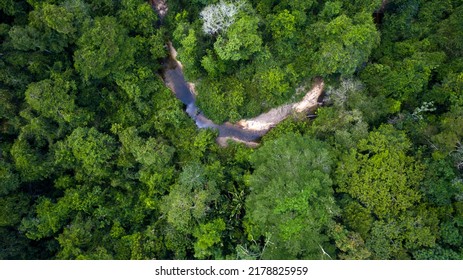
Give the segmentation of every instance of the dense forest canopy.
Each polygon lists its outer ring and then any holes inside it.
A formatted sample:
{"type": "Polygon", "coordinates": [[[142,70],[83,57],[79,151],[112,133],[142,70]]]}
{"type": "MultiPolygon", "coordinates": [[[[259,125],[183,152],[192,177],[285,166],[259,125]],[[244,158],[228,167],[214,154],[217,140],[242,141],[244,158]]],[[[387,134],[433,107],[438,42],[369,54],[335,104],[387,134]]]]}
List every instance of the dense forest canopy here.
{"type": "Polygon", "coordinates": [[[162,19],[147,0],[0,0],[0,259],[463,259],[463,0],[357,0],[353,1],[263,0],[167,0],[168,12],[162,19]],[[297,114],[280,123],[262,138],[260,146],[253,149],[237,142],[221,148],[216,142],[217,130],[199,129],[160,77],[169,53],[166,44],[171,41],[176,48],[187,79],[196,84],[198,108],[217,123],[253,117],[276,106],[301,99],[301,88],[308,88],[317,76],[327,83],[325,105],[317,110],[315,120],[297,114]]]}

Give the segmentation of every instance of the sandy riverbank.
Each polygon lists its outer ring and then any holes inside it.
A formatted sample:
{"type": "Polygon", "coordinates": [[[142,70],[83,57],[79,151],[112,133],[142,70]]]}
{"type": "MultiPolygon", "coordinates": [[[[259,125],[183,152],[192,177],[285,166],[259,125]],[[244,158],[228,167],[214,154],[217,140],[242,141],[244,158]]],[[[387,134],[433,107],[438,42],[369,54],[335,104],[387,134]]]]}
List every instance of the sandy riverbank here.
{"type": "Polygon", "coordinates": [[[196,124],[199,128],[218,128],[220,132],[217,143],[222,146],[226,146],[228,140],[244,143],[248,146],[255,147],[260,145],[255,141],[273,127],[294,113],[303,113],[315,108],[319,105],[318,100],[324,89],[324,81],[320,78],[315,79],[311,89],[307,91],[301,101],[283,105],[272,109],[254,118],[248,119],[243,119],[234,124],[228,122],[221,125],[215,124],[205,116],[201,114],[197,114],[198,112],[194,104],[197,94],[195,88],[195,84],[185,81],[182,72],[183,66],[177,59],[177,53],[171,42],[168,42],[168,47],[171,58],[168,68],[172,69],[165,72],[170,74],[165,76],[165,82],[166,84],[187,107],[187,113],[195,120],[196,124]],[[189,108],[195,108],[193,112],[188,112],[189,108]]]}
{"type": "Polygon", "coordinates": [[[243,119],[237,122],[237,125],[247,130],[258,131],[266,131],[275,126],[286,118],[294,112],[299,113],[305,112],[318,106],[318,99],[322,93],[324,88],[324,83],[322,79],[317,79],[311,89],[305,95],[301,101],[295,103],[283,105],[273,109],[254,118],[248,119],[243,119]]]}

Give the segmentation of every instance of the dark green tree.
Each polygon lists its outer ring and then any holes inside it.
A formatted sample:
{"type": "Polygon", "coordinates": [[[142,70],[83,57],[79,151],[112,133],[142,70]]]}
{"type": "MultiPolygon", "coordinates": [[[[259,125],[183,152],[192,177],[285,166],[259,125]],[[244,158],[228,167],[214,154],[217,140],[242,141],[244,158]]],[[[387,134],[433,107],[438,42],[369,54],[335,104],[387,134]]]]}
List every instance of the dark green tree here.
{"type": "Polygon", "coordinates": [[[83,28],[83,33],[77,42],[79,48],[74,52],[75,68],[87,81],[90,78],[100,79],[106,77],[111,74],[113,75],[124,72],[127,68],[133,65],[134,61],[135,45],[133,39],[128,36],[128,31],[121,25],[117,21],[114,17],[107,16],[96,18],[91,21],[86,21],[83,28]]]}

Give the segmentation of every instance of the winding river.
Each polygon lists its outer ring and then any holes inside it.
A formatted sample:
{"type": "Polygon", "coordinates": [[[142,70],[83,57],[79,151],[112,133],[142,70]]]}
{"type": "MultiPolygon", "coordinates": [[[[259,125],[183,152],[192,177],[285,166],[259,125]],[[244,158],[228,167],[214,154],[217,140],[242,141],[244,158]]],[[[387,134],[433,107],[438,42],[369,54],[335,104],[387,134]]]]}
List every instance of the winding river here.
{"type": "Polygon", "coordinates": [[[217,129],[219,133],[219,138],[232,139],[250,144],[254,143],[268,131],[268,129],[262,130],[253,130],[247,129],[239,125],[229,123],[225,123],[220,125],[216,124],[205,116],[197,107],[195,104],[195,96],[185,80],[180,63],[171,55],[168,60],[162,74],[165,84],[172,90],[175,95],[186,107],[186,112],[195,122],[198,128],[210,128],[217,129]]]}
{"type": "Polygon", "coordinates": [[[319,105],[324,86],[323,80],[317,78],[312,88],[307,92],[300,102],[286,104],[275,108],[254,118],[241,120],[235,124],[230,123],[216,124],[205,116],[197,107],[195,103],[195,95],[192,88],[185,80],[182,70],[182,66],[180,62],[176,60],[176,52],[171,43],[169,41],[168,46],[170,54],[162,71],[162,75],[164,82],[172,91],[175,95],[186,107],[185,111],[195,122],[198,128],[208,128],[217,129],[219,133],[217,141],[222,145],[226,145],[228,139],[244,143],[250,146],[254,146],[258,145],[257,141],[273,127],[295,112],[300,113],[315,109],[319,105]]]}
{"type": "MultiPolygon", "coordinates": [[[[167,45],[170,54],[161,72],[165,85],[172,90],[175,95],[186,107],[185,111],[195,122],[198,128],[208,128],[217,129],[219,133],[217,140],[219,144],[225,146],[228,139],[244,143],[249,146],[257,146],[259,139],[269,131],[273,127],[296,111],[296,113],[305,112],[315,109],[320,104],[319,100],[322,94],[324,86],[323,80],[317,78],[313,86],[305,95],[301,101],[280,106],[258,116],[254,118],[241,120],[235,124],[227,122],[219,125],[210,120],[199,110],[195,104],[195,95],[192,88],[185,80],[182,70],[182,65],[176,58],[176,51],[170,42],[167,45]]],[[[162,20],[167,12],[168,8],[164,0],[151,0],[150,2],[162,20]]]]}

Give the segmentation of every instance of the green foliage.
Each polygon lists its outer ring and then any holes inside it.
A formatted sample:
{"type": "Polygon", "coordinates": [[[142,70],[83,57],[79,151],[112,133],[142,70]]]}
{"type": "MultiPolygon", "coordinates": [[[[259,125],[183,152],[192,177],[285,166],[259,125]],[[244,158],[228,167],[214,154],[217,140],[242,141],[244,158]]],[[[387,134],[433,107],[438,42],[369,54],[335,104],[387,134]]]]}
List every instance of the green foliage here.
{"type": "Polygon", "coordinates": [[[64,7],[57,6],[48,4],[44,4],[42,7],[44,15],[44,20],[48,27],[55,30],[59,33],[66,34],[72,34],[77,31],[73,24],[74,17],[73,13],[69,11],[64,7]]]}
{"type": "Polygon", "coordinates": [[[360,235],[355,232],[351,232],[345,229],[339,224],[335,224],[331,230],[331,234],[336,242],[336,246],[342,253],[338,254],[339,259],[352,260],[361,260],[366,259],[370,257],[371,253],[365,245],[364,241],[360,235]]]}
{"type": "Polygon", "coordinates": [[[373,48],[379,44],[379,35],[371,19],[369,14],[359,14],[354,18],[350,18],[345,15],[341,15],[326,24],[321,25],[317,23],[315,26],[315,34],[320,42],[319,50],[315,54],[315,73],[322,75],[328,75],[336,73],[347,76],[352,75],[355,71],[362,63],[366,62],[373,48]]]}
{"type": "Polygon", "coordinates": [[[56,164],[65,168],[73,168],[77,166],[79,167],[76,176],[79,179],[83,179],[88,178],[96,180],[107,177],[109,175],[115,151],[115,140],[110,136],[100,132],[93,128],[81,128],[79,127],[72,132],[64,141],[57,143],[57,148],[55,152],[56,164]]]}
{"type": "Polygon", "coordinates": [[[360,141],[357,150],[351,150],[348,154],[344,155],[337,169],[337,181],[339,185],[339,192],[344,192],[359,200],[362,204],[380,218],[397,215],[401,212],[409,208],[419,201],[421,196],[417,188],[424,176],[422,164],[406,154],[410,148],[410,143],[403,132],[394,130],[391,126],[383,125],[376,131],[370,132],[368,138],[360,141]]]}
{"type": "Polygon", "coordinates": [[[402,247],[400,242],[396,241],[401,238],[400,229],[396,222],[390,223],[386,223],[382,221],[377,221],[374,225],[372,229],[371,236],[371,240],[367,245],[375,252],[375,256],[379,259],[390,259],[397,255],[397,259],[408,259],[405,251],[402,247]],[[391,242],[393,240],[396,242],[391,242]]]}
{"type": "Polygon", "coordinates": [[[424,165],[414,158],[407,155],[411,148],[411,144],[403,132],[398,131],[388,125],[382,125],[378,130],[370,132],[367,138],[360,141],[357,145],[357,149],[353,149],[342,157],[336,173],[339,187],[338,191],[349,194],[355,201],[348,201],[344,209],[345,213],[344,219],[347,225],[366,239],[366,246],[371,251],[373,259],[409,259],[411,251],[421,247],[434,246],[436,241],[436,233],[433,229],[437,226],[435,222],[436,218],[432,209],[427,209],[428,213],[422,213],[421,204],[422,195],[418,188],[424,177],[424,165]]]}
{"type": "Polygon", "coordinates": [[[458,195],[462,193],[463,189],[463,184],[458,180],[456,180],[457,174],[450,161],[443,160],[437,161],[432,161],[426,165],[426,179],[424,180],[422,188],[424,192],[428,197],[428,200],[438,206],[450,205],[453,199],[458,195]]]}
{"type": "Polygon", "coordinates": [[[3,161],[0,161],[0,195],[5,195],[16,190],[19,186],[20,180],[19,181],[19,176],[13,172],[12,167],[11,165],[3,161]]]}
{"type": "Polygon", "coordinates": [[[251,160],[255,170],[248,180],[250,193],[246,201],[246,209],[247,229],[250,239],[257,240],[265,236],[265,245],[263,249],[262,258],[270,259],[321,258],[320,248],[326,240],[323,231],[330,223],[337,210],[332,195],[330,173],[332,162],[332,157],[329,150],[324,144],[313,139],[294,134],[287,134],[266,144],[253,154],[251,160]]]}
{"type": "Polygon", "coordinates": [[[253,54],[261,50],[262,40],[257,30],[259,21],[258,18],[246,15],[244,15],[230,26],[225,35],[219,35],[214,45],[214,48],[219,57],[224,60],[231,60],[233,61],[250,59],[253,54]]]}
{"type": "Polygon", "coordinates": [[[186,73],[186,77],[190,77],[193,78],[198,77],[199,73],[195,71],[197,62],[196,59],[199,53],[198,46],[196,31],[193,29],[189,29],[188,35],[181,40],[181,44],[182,48],[178,58],[184,64],[186,69],[190,69],[186,73]]]}
{"type": "Polygon", "coordinates": [[[0,3],[0,10],[6,14],[6,15],[10,15],[12,16],[19,13],[23,12],[24,5],[25,4],[18,1],[10,0],[1,0],[0,3]]]}
{"type": "Polygon", "coordinates": [[[439,246],[436,247],[432,249],[428,249],[417,251],[414,255],[415,259],[420,260],[460,260],[463,258],[462,254],[453,250],[449,249],[445,249],[439,246]]]}
{"type": "Polygon", "coordinates": [[[36,240],[49,236],[59,231],[64,224],[68,215],[70,210],[68,205],[62,203],[58,204],[54,204],[50,199],[42,197],[37,202],[36,210],[37,214],[37,219],[24,219],[21,224],[21,230],[25,231],[27,237],[31,239],[36,240]]]}
{"type": "Polygon", "coordinates": [[[295,25],[295,18],[289,11],[285,9],[277,14],[276,16],[271,16],[270,21],[270,28],[272,32],[272,36],[276,39],[292,39],[296,30],[295,25]]]}
{"type": "Polygon", "coordinates": [[[463,57],[463,44],[460,39],[463,35],[462,19],[459,15],[463,12],[463,7],[460,3],[460,6],[452,11],[452,14],[448,18],[444,20],[439,23],[439,28],[437,32],[436,37],[439,47],[446,51],[451,57],[463,57]]]}
{"type": "Polygon", "coordinates": [[[127,36],[127,30],[117,22],[116,18],[108,16],[104,17],[96,18],[92,21],[86,21],[83,28],[83,33],[77,43],[79,49],[75,51],[74,56],[76,70],[87,80],[91,78],[101,79],[111,74],[124,73],[122,72],[134,63],[133,58],[135,51],[134,40],[127,36]]]}
{"type": "Polygon", "coordinates": [[[52,256],[46,252],[45,248],[39,244],[32,247],[32,242],[21,233],[17,229],[13,228],[0,227],[0,260],[29,260],[51,258],[52,256]]]}
{"type": "Polygon", "coordinates": [[[60,259],[77,259],[82,258],[82,249],[88,246],[91,240],[92,228],[92,224],[90,220],[82,221],[81,216],[77,216],[77,219],[71,224],[63,230],[63,231],[57,238],[61,248],[60,251],[56,256],[60,259]]]}
{"type": "Polygon", "coordinates": [[[36,9],[29,13],[29,21],[28,25],[22,26],[16,25],[12,27],[9,33],[14,47],[19,50],[37,50],[51,52],[61,52],[72,43],[76,40],[83,22],[88,16],[89,11],[87,5],[82,1],[67,1],[60,6],[46,3],[42,5],[37,5],[36,9]]]}
{"type": "Polygon", "coordinates": [[[169,147],[160,141],[156,141],[154,138],[144,139],[137,135],[137,131],[133,126],[121,132],[119,136],[124,148],[128,150],[134,157],[136,161],[146,166],[158,166],[167,165],[171,159],[174,151],[171,147],[169,147]]]}
{"type": "Polygon", "coordinates": [[[462,115],[463,107],[456,106],[447,113],[443,114],[438,125],[439,129],[439,133],[432,135],[432,140],[439,149],[434,152],[433,156],[439,159],[444,158],[448,155],[453,155],[458,157],[459,154],[458,151],[461,141],[463,137],[462,131],[463,127],[463,119],[462,115]]]}
{"type": "Polygon", "coordinates": [[[177,230],[183,232],[190,232],[192,227],[196,222],[203,221],[210,209],[210,204],[218,199],[218,193],[215,181],[207,180],[207,176],[206,171],[203,166],[195,163],[185,166],[179,177],[179,184],[172,187],[169,193],[169,195],[164,197],[163,205],[161,207],[161,211],[166,213],[168,222],[177,230]]]}
{"type": "Polygon", "coordinates": [[[214,245],[216,246],[220,243],[221,239],[222,231],[225,230],[225,222],[221,219],[217,219],[213,221],[206,224],[202,224],[195,230],[193,234],[197,239],[194,246],[195,250],[195,257],[199,259],[203,259],[210,256],[214,255],[214,245]]]}
{"type": "Polygon", "coordinates": [[[343,214],[345,224],[356,232],[360,234],[363,238],[367,238],[369,235],[369,230],[371,229],[374,219],[370,211],[357,202],[355,201],[349,201],[343,208],[343,214]]]}
{"type": "Polygon", "coordinates": [[[224,2],[213,0],[168,0],[169,13],[161,20],[147,0],[80,0],[20,1],[0,0],[0,259],[392,259],[463,259],[463,85],[462,2],[458,0],[356,0],[352,1],[256,0],[224,2]],[[317,74],[326,82],[324,105],[315,112],[316,119],[297,114],[283,121],[262,138],[260,146],[250,148],[238,142],[221,148],[216,142],[217,130],[199,129],[161,79],[164,68],[173,66],[166,59],[170,40],[177,51],[187,79],[196,85],[199,112],[218,123],[252,117],[277,106],[297,101],[317,74]],[[207,20],[206,7],[216,7],[207,20]]]}
{"type": "Polygon", "coordinates": [[[244,85],[238,80],[233,78],[229,78],[221,82],[211,80],[203,81],[205,82],[198,85],[198,90],[203,91],[202,95],[198,97],[198,104],[204,111],[207,116],[214,116],[213,120],[217,123],[222,123],[229,119],[232,121],[237,121],[242,118],[241,112],[242,110],[245,96],[244,85]]]}
{"type": "Polygon", "coordinates": [[[23,139],[17,139],[14,143],[10,151],[15,164],[16,170],[19,172],[22,182],[30,182],[43,179],[47,177],[52,171],[52,165],[48,156],[43,154],[39,151],[38,147],[34,147],[29,144],[27,140],[23,139]]]}
{"type": "Polygon", "coordinates": [[[29,206],[29,202],[30,198],[26,195],[22,193],[15,194],[8,196],[0,197],[0,227],[14,226],[18,225],[23,217],[27,213],[29,206]]]}
{"type": "Polygon", "coordinates": [[[154,24],[158,18],[154,10],[150,6],[148,2],[139,0],[123,0],[122,3],[122,7],[119,11],[118,19],[131,31],[142,35],[147,37],[148,36],[155,33],[156,31],[154,24]]]}
{"type": "Polygon", "coordinates": [[[339,1],[327,1],[325,4],[321,13],[321,16],[325,18],[329,19],[335,16],[339,15],[340,11],[341,13],[342,5],[343,3],[339,1]]]}
{"type": "Polygon", "coordinates": [[[207,55],[203,57],[201,61],[201,65],[207,72],[209,76],[214,78],[225,72],[226,66],[223,60],[220,60],[214,53],[209,51],[207,55]]]}
{"type": "Polygon", "coordinates": [[[304,122],[297,118],[288,117],[288,118],[279,123],[276,127],[272,128],[263,138],[263,142],[273,139],[276,139],[283,136],[285,134],[291,133],[298,134],[302,134],[306,132],[309,128],[310,126],[308,122],[304,122]]]}
{"type": "MultiPolygon", "coordinates": [[[[166,144],[160,139],[151,138],[144,139],[139,136],[137,131],[133,126],[119,133],[119,138],[122,143],[124,152],[125,151],[135,158],[133,160],[141,165],[138,172],[139,180],[150,187],[150,195],[154,195],[154,193],[163,193],[168,187],[174,171],[172,166],[170,165],[175,149],[166,144]]],[[[150,207],[153,207],[153,198],[146,197],[145,203],[150,207]]]]}
{"type": "Polygon", "coordinates": [[[435,244],[435,237],[428,226],[427,227],[421,217],[401,216],[397,220],[383,221],[375,221],[371,231],[370,239],[367,242],[367,246],[374,252],[373,259],[408,259],[411,257],[406,253],[410,250],[422,247],[433,247],[435,244]]]}
{"type": "Polygon", "coordinates": [[[35,110],[44,116],[52,119],[58,122],[70,122],[73,118],[76,110],[74,101],[75,97],[76,86],[75,82],[69,79],[66,79],[66,75],[61,75],[57,74],[51,79],[43,80],[39,82],[29,84],[25,94],[27,103],[35,110]]]}
{"type": "Polygon", "coordinates": [[[290,85],[287,80],[285,76],[285,71],[279,68],[271,68],[263,73],[256,79],[261,88],[261,92],[269,99],[276,98],[280,97],[288,92],[290,88],[290,85]]]}
{"type": "Polygon", "coordinates": [[[423,92],[427,88],[433,69],[437,68],[445,59],[445,55],[441,52],[434,53],[414,53],[412,57],[407,57],[402,61],[398,61],[394,68],[387,65],[370,64],[362,74],[362,78],[365,83],[377,93],[386,96],[391,96],[400,100],[407,100],[410,98],[415,98],[416,95],[423,92]]]}

